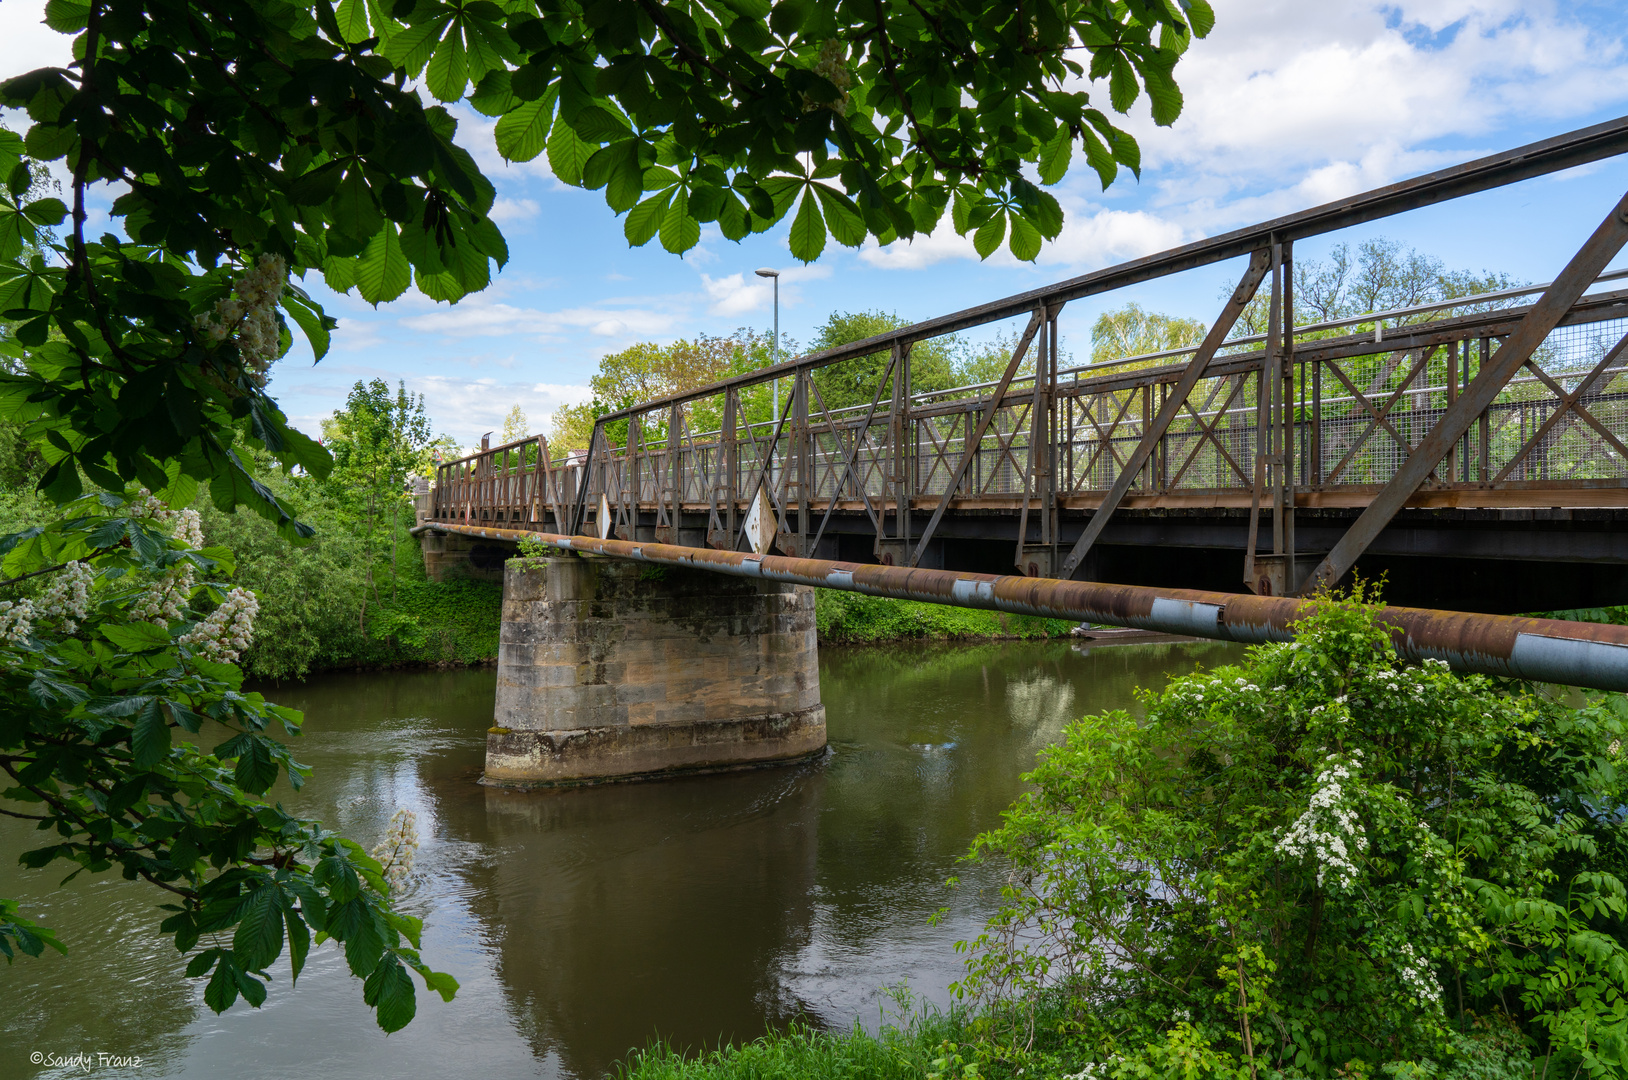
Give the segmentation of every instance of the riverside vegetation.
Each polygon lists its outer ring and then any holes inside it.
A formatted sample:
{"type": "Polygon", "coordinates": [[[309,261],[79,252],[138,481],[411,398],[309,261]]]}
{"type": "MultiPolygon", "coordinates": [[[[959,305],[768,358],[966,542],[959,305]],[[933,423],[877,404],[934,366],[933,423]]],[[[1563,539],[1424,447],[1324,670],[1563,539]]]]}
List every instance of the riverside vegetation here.
{"type": "Polygon", "coordinates": [[[1110,1080],[1401,1076],[1485,1080],[1621,1076],[1628,1067],[1628,825],[1621,742],[1628,710],[1619,694],[1568,702],[1540,687],[1453,675],[1442,663],[1401,664],[1362,593],[1322,603],[1299,625],[1294,643],[1253,647],[1242,664],[1179,678],[1143,694],[1144,718],[1120,710],[1075,721],[1026,778],[1033,786],[967,856],[1005,868],[998,910],[967,952],[956,1008],[866,1032],[827,1034],[803,1027],[692,1058],[659,1046],[631,1059],[630,1080],[863,1075],[938,1080],[987,1076],[1110,1080]]]}

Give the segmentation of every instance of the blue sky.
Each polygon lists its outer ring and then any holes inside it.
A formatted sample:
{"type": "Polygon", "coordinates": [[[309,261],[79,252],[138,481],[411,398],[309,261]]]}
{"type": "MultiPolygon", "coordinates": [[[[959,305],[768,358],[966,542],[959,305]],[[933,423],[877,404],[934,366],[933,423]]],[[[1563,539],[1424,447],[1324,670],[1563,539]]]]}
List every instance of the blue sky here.
{"type": "MultiPolygon", "coordinates": [[[[700,246],[680,260],[655,244],[630,250],[601,193],[572,190],[553,179],[543,161],[506,166],[495,153],[488,120],[466,111],[459,133],[499,188],[498,218],[510,243],[512,261],[485,293],[448,307],[413,293],[379,309],[306,282],[342,323],[331,354],[316,366],[298,349],[276,367],[271,388],[295,423],[312,433],[356,380],[383,377],[425,394],[436,428],[468,446],[518,402],[538,432],[557,405],[581,399],[600,356],[633,343],[770,326],[770,291],[751,271],[761,265],[781,268],[781,331],[802,341],[834,311],[882,309],[912,320],[931,317],[1475,157],[1628,113],[1628,25],[1618,3],[1572,4],[1455,0],[1392,3],[1217,0],[1217,28],[1177,68],[1188,106],[1172,129],[1155,128],[1141,107],[1126,121],[1144,148],[1142,181],[1125,176],[1106,192],[1082,163],[1055,189],[1069,216],[1063,234],[1030,266],[1000,254],[983,263],[948,226],[913,243],[853,251],[830,244],[818,262],[802,268],[788,255],[784,226],[734,245],[709,228],[700,246]]],[[[1334,243],[1384,234],[1443,258],[1451,268],[1500,270],[1533,282],[1549,279],[1628,188],[1628,159],[1616,159],[1298,245],[1297,256],[1316,258],[1334,243]]],[[[1096,314],[1130,301],[1174,314],[1213,319],[1220,291],[1242,268],[1223,264],[1074,304],[1060,318],[1065,344],[1083,356],[1096,314]]],[[[66,40],[40,26],[42,0],[5,0],[0,5],[0,74],[64,60],[66,40]]]]}

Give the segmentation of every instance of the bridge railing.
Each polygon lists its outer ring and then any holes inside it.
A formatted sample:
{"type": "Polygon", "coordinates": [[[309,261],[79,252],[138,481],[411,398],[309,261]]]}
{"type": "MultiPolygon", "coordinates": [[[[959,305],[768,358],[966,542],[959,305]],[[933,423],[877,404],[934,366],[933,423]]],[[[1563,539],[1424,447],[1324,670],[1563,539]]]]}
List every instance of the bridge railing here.
{"type": "Polygon", "coordinates": [[[1252,534],[1270,545],[1269,576],[1257,576],[1254,539],[1246,554],[1245,581],[1256,589],[1295,589],[1294,509],[1324,504],[1365,507],[1357,525],[1317,573],[1338,576],[1402,504],[1513,506],[1628,504],[1628,292],[1602,289],[1628,272],[1601,273],[1628,237],[1628,195],[1555,281],[1312,325],[1294,326],[1292,241],[1628,150],[1628,117],[1244,230],[603,416],[589,446],[559,455],[539,436],[441,465],[432,503],[437,520],[677,541],[680,528],[702,530],[708,546],[813,554],[835,514],[867,514],[880,560],[915,565],[946,512],[1001,509],[1020,517],[1016,563],[1026,571],[1069,575],[1119,506],[1247,506],[1252,534]],[[1059,366],[1057,317],[1065,302],[1241,255],[1250,255],[1237,289],[1201,345],[1071,368],[1059,366]],[[924,341],[1025,314],[1029,317],[997,382],[917,393],[912,382],[911,348],[924,341]],[[1238,335],[1236,321],[1259,289],[1268,297],[1266,334],[1238,335]],[[1064,558],[1059,524],[1061,513],[1091,515],[1083,534],[1064,558]],[[768,390],[776,379],[791,389],[775,411],[768,390]]]}

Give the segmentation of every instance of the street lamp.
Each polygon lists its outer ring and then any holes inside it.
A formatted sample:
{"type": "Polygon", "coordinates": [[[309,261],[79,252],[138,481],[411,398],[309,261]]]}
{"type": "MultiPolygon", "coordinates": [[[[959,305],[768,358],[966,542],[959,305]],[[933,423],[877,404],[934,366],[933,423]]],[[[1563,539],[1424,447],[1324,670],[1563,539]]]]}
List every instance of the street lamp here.
{"type": "MultiPolygon", "coordinates": [[[[778,344],[778,283],[779,271],[769,268],[761,268],[755,271],[757,276],[772,279],[774,300],[773,363],[777,365],[779,361],[778,344]]],[[[778,376],[773,381],[773,414],[771,418],[771,423],[778,418],[778,376]]]]}

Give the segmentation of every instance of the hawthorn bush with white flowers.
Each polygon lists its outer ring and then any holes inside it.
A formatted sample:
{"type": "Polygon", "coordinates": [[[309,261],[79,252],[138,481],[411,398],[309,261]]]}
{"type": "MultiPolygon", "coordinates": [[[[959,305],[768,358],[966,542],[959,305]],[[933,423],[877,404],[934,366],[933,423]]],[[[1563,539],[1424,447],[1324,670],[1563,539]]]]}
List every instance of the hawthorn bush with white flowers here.
{"type": "Polygon", "coordinates": [[[1052,1064],[1105,1077],[1198,1076],[1534,1075],[1555,1077],[1623,1075],[1628,1068],[1628,927],[1624,920],[1628,843],[1620,755],[1625,709],[1618,695],[1566,701],[1550,689],[1455,675],[1442,663],[1402,664],[1361,590],[1345,600],[1321,599],[1291,643],[1253,647],[1242,665],[1181,678],[1146,696],[1146,719],[1117,711],[1076,721],[1029,777],[1035,788],[1008,811],[1003,827],[977,839],[971,858],[1003,862],[1009,871],[1001,909],[969,949],[968,975],[957,990],[980,1006],[987,1052],[1012,1064],[1051,1042],[1035,1023],[1068,1029],[1070,1052],[1052,1064]]]}

